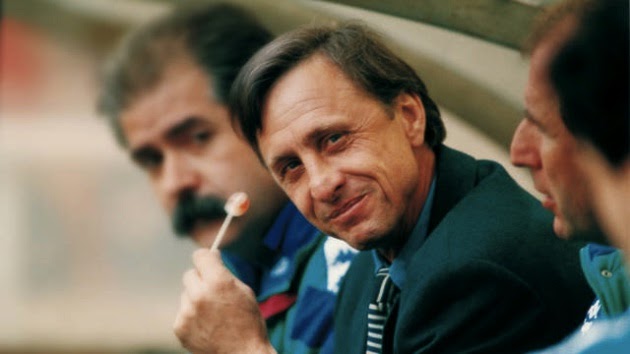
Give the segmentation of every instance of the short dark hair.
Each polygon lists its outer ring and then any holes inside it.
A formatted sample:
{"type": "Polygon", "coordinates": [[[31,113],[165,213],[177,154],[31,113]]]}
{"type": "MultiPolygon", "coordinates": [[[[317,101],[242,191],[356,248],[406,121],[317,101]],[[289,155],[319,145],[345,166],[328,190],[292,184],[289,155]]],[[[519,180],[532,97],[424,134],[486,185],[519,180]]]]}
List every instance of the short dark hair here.
{"type": "Polygon", "coordinates": [[[621,165],[628,157],[630,147],[629,104],[629,22],[628,18],[629,8],[628,0],[608,0],[598,2],[593,9],[585,14],[575,35],[564,46],[551,64],[551,79],[559,97],[562,119],[569,130],[576,136],[592,143],[609,161],[613,165],[621,165]]]}
{"type": "Polygon", "coordinates": [[[342,70],[348,78],[387,107],[391,107],[394,99],[404,92],[417,94],[422,101],[426,114],[425,140],[433,149],[444,140],[446,133],[437,105],[431,100],[425,85],[411,67],[393,53],[383,44],[378,35],[357,22],[344,22],[337,25],[303,27],[284,34],[258,52],[244,67],[234,82],[229,101],[232,117],[249,143],[262,160],[256,135],[262,130],[262,111],[265,100],[272,86],[293,67],[316,54],[323,54],[342,70]]]}
{"type": "Polygon", "coordinates": [[[126,143],[119,120],[121,112],[143,93],[159,84],[167,67],[175,61],[185,59],[197,64],[206,74],[218,102],[226,103],[230,88],[239,70],[251,56],[273,38],[272,34],[257,21],[251,14],[236,6],[228,4],[213,4],[200,7],[179,7],[167,15],[140,27],[125,38],[118,51],[114,53],[105,67],[102,76],[102,90],[98,103],[98,111],[107,117],[111,127],[120,144],[125,147],[126,143]]]}

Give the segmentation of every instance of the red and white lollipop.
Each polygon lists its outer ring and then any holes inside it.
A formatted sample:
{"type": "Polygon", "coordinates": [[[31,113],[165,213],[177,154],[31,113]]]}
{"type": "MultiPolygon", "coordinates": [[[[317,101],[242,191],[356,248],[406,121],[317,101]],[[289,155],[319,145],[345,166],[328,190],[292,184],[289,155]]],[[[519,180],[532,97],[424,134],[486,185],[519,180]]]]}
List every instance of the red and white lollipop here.
{"type": "Polygon", "coordinates": [[[229,224],[234,216],[241,216],[246,213],[250,205],[250,201],[246,193],[242,192],[236,192],[229,197],[224,207],[225,212],[226,211],[227,215],[211,247],[212,251],[213,250],[217,249],[220,244],[229,224]]]}

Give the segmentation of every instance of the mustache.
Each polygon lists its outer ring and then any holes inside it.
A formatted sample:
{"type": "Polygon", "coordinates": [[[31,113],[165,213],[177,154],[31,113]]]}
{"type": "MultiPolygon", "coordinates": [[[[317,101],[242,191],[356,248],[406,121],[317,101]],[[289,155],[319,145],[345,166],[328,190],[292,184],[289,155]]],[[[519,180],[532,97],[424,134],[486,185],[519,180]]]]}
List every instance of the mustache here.
{"type": "Polygon", "coordinates": [[[172,216],[172,228],[176,235],[180,237],[185,237],[189,236],[197,221],[210,221],[226,217],[224,206],[226,201],[222,198],[211,196],[197,197],[191,194],[184,194],[179,200],[172,216]]]}

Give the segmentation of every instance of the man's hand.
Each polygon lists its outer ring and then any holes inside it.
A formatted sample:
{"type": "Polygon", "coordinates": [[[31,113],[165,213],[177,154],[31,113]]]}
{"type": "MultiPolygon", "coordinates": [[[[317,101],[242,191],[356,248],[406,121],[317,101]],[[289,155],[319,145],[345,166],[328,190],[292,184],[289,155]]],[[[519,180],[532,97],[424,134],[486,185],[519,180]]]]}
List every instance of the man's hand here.
{"type": "Polygon", "coordinates": [[[184,290],[181,296],[181,305],[174,324],[174,331],[184,347],[193,353],[276,353],[267,338],[265,324],[259,311],[258,305],[253,292],[249,287],[233,276],[223,264],[219,252],[206,249],[199,249],[193,253],[194,268],[187,271],[183,277],[184,290]]]}

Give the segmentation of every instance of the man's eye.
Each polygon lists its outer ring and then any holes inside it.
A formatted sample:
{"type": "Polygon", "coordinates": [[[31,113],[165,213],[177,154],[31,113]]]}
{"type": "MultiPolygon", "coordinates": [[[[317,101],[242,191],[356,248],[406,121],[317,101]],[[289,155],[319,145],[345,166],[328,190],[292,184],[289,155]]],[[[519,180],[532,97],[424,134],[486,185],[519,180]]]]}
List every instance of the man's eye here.
{"type": "Polygon", "coordinates": [[[283,164],[280,168],[278,172],[279,177],[281,181],[293,180],[297,174],[301,166],[301,162],[299,160],[295,159],[294,160],[290,160],[283,164]]]}
{"type": "Polygon", "coordinates": [[[340,148],[343,146],[346,134],[344,133],[333,133],[331,134],[326,136],[324,140],[323,141],[323,146],[321,146],[325,149],[329,149],[331,148],[335,149],[340,148]]]}
{"type": "Polygon", "coordinates": [[[328,141],[332,143],[334,143],[340,140],[342,136],[340,133],[334,133],[336,134],[332,134],[328,137],[328,141]]]}
{"type": "Polygon", "coordinates": [[[282,173],[285,174],[295,169],[300,165],[298,161],[294,160],[293,160],[291,161],[290,161],[283,166],[282,173]]]}
{"type": "Polygon", "coordinates": [[[162,164],[163,158],[162,154],[158,152],[146,151],[148,152],[143,152],[133,157],[133,158],[137,165],[139,165],[142,169],[150,172],[158,168],[162,164]]]}
{"type": "Polygon", "coordinates": [[[199,145],[204,144],[210,139],[210,132],[205,130],[201,131],[197,131],[192,134],[192,139],[194,143],[199,145]]]}

